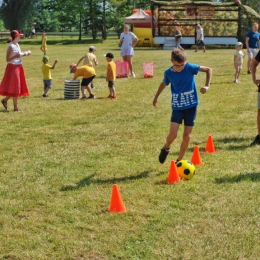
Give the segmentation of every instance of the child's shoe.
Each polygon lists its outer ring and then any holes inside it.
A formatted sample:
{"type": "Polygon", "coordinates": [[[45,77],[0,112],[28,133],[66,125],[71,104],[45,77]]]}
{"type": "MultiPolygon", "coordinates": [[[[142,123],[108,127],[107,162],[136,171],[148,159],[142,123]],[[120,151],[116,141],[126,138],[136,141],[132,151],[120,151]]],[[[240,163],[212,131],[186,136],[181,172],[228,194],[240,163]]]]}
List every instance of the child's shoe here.
{"type": "Polygon", "coordinates": [[[87,99],[86,96],[84,96],[79,100],[86,100],[87,99]]]}
{"type": "Polygon", "coordinates": [[[259,145],[260,145],[260,135],[257,135],[254,140],[250,145],[250,146],[259,145]]]}
{"type": "Polygon", "coordinates": [[[116,96],[112,96],[109,98],[113,99],[117,99],[117,97],[116,96]]]}
{"type": "Polygon", "coordinates": [[[48,94],[44,94],[41,96],[45,97],[48,97],[48,94]]]}
{"type": "Polygon", "coordinates": [[[95,88],[94,84],[91,83],[91,89],[94,89],[95,88]]]}
{"type": "Polygon", "coordinates": [[[94,99],[96,97],[92,94],[90,94],[88,98],[89,99],[94,99]]]}
{"type": "Polygon", "coordinates": [[[163,164],[165,161],[169,153],[169,149],[168,152],[165,148],[165,145],[161,150],[159,157],[159,162],[163,164]]]}

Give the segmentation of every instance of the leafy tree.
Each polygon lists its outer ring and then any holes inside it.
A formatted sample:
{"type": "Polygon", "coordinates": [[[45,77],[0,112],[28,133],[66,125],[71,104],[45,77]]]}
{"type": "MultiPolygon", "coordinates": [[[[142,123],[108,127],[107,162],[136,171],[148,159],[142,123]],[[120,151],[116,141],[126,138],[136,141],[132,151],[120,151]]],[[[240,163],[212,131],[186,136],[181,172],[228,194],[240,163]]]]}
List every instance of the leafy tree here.
{"type": "Polygon", "coordinates": [[[38,1],[35,5],[33,16],[33,21],[36,22],[36,30],[39,31],[59,31],[60,27],[59,15],[60,13],[59,12],[48,8],[48,1],[46,0],[40,0],[42,1],[38,1]]]}
{"type": "Polygon", "coordinates": [[[23,28],[28,18],[30,20],[32,14],[34,1],[28,0],[18,0],[20,1],[14,0],[3,0],[0,9],[1,16],[3,20],[4,24],[6,28],[11,30],[23,28]]]}
{"type": "Polygon", "coordinates": [[[109,28],[113,28],[116,32],[119,38],[121,32],[123,31],[124,19],[126,17],[131,15],[132,13],[133,4],[132,0],[125,0],[123,1],[111,1],[111,4],[108,13],[107,17],[108,25],[109,28]]]}

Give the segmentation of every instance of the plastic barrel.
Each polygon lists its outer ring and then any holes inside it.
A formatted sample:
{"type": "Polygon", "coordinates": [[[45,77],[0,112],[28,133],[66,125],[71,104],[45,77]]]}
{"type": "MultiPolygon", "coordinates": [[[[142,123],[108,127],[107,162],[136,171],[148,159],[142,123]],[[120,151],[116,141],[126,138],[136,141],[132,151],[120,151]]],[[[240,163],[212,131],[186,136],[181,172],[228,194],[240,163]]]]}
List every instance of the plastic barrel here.
{"type": "Polygon", "coordinates": [[[76,80],[70,79],[65,79],[64,88],[64,98],[67,99],[78,99],[80,95],[80,82],[77,78],[76,80]]]}

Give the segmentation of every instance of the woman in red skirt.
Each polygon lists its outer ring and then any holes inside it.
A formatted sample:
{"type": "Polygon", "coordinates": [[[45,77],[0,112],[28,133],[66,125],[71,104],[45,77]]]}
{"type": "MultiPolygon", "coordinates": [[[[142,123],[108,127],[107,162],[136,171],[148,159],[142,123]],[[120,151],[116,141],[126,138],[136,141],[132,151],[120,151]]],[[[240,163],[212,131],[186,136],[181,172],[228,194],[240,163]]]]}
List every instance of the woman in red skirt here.
{"type": "Polygon", "coordinates": [[[7,41],[8,45],[6,53],[6,57],[7,65],[4,76],[1,83],[0,88],[0,95],[6,96],[1,102],[6,110],[8,110],[7,102],[11,98],[13,98],[14,111],[21,111],[18,107],[18,98],[22,96],[29,96],[29,93],[25,78],[24,72],[21,60],[21,57],[26,56],[31,54],[31,51],[22,52],[18,43],[20,39],[20,33],[16,30],[11,31],[11,37],[7,41]]]}

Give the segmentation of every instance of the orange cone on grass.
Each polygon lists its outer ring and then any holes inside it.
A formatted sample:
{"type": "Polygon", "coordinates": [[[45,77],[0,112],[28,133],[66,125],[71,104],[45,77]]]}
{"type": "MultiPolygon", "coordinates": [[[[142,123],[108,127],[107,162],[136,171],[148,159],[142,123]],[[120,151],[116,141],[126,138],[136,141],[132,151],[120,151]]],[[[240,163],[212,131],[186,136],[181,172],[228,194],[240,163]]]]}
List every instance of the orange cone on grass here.
{"type": "Polygon", "coordinates": [[[200,157],[199,147],[197,146],[195,146],[194,149],[193,156],[192,154],[191,162],[195,165],[202,165],[202,161],[200,157]]]}
{"type": "Polygon", "coordinates": [[[179,174],[178,173],[177,168],[174,161],[172,159],[169,172],[168,181],[169,184],[173,184],[179,182],[180,180],[179,174]]]}
{"type": "Polygon", "coordinates": [[[118,186],[115,184],[114,183],[113,187],[111,199],[110,205],[109,212],[121,213],[126,212],[126,208],[123,203],[121,196],[119,192],[118,186]]]}
{"type": "Polygon", "coordinates": [[[211,135],[209,135],[208,138],[205,150],[205,153],[214,153],[216,152],[214,146],[213,140],[211,135]]]}

